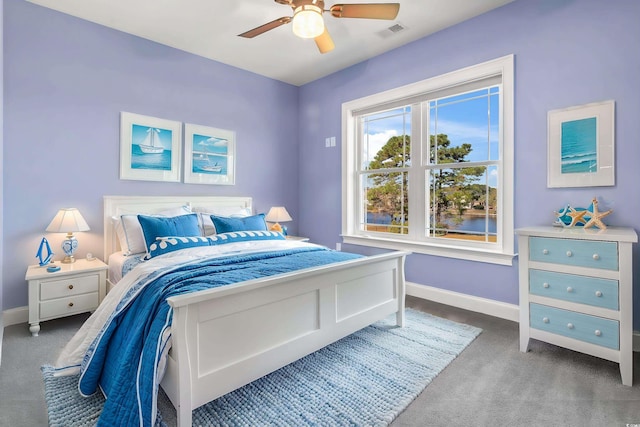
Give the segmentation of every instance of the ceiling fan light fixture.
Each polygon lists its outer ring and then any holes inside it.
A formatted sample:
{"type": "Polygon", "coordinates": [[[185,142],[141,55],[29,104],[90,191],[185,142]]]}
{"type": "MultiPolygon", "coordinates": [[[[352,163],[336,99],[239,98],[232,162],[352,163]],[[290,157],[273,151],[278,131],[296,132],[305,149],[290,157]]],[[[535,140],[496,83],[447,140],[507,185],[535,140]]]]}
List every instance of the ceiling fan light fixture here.
{"type": "Polygon", "coordinates": [[[322,16],[322,9],[314,5],[306,4],[297,7],[294,11],[292,26],[293,33],[299,37],[304,38],[315,38],[321,35],[324,31],[324,22],[322,16]]]}

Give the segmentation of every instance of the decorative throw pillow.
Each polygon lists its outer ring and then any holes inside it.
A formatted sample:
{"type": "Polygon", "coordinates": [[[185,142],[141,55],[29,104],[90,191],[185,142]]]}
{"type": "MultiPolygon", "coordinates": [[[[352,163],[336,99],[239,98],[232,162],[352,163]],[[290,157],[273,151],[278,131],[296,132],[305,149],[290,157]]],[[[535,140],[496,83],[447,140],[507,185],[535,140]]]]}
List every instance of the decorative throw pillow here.
{"type": "Polygon", "coordinates": [[[199,211],[194,209],[194,212],[198,212],[200,224],[202,235],[207,236],[216,234],[215,228],[211,218],[211,215],[226,217],[237,218],[242,218],[247,217],[251,215],[251,208],[244,208],[240,209],[234,208],[232,209],[223,209],[222,211],[210,212],[199,210],[199,211]]]}
{"type": "Polygon", "coordinates": [[[155,242],[158,237],[174,236],[181,237],[200,237],[200,230],[198,226],[197,214],[189,214],[170,217],[158,217],[142,215],[138,215],[138,220],[142,228],[146,246],[146,251],[149,252],[149,247],[155,242]]]}
{"type": "Polygon", "coordinates": [[[167,237],[158,237],[149,247],[148,253],[144,256],[144,260],[148,260],[154,257],[182,249],[194,247],[209,246],[211,245],[211,241],[207,237],[199,236],[191,236],[187,237],[175,236],[171,236],[167,237]]]}
{"type": "MultiPolygon", "coordinates": [[[[146,252],[147,248],[141,226],[138,220],[138,214],[124,214],[119,217],[113,217],[118,220],[115,228],[123,255],[132,255],[146,252]]],[[[181,215],[191,214],[191,210],[188,206],[185,205],[165,210],[151,216],[171,217],[181,215]]]]}
{"type": "Polygon", "coordinates": [[[213,236],[207,236],[212,245],[218,245],[230,243],[260,240],[286,240],[285,236],[279,232],[262,230],[258,230],[254,231],[243,231],[220,233],[213,236]]]}
{"type": "Polygon", "coordinates": [[[217,234],[238,231],[244,231],[267,230],[265,219],[265,214],[263,213],[257,215],[240,218],[224,217],[213,215],[210,216],[215,228],[217,234]]]}

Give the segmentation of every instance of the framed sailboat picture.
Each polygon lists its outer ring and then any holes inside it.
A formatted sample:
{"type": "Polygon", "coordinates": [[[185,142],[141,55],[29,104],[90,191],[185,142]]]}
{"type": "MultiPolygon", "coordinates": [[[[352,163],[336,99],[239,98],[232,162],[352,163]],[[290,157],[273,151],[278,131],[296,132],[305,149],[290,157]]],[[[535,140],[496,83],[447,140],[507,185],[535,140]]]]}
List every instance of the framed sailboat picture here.
{"type": "Polygon", "coordinates": [[[182,136],[182,122],[173,121],[126,112],[121,112],[120,155],[120,179],[174,182],[180,182],[182,136]]]}
{"type": "Polygon", "coordinates": [[[184,183],[231,185],[235,185],[235,132],[233,131],[192,124],[185,123],[185,152],[184,183]]]}

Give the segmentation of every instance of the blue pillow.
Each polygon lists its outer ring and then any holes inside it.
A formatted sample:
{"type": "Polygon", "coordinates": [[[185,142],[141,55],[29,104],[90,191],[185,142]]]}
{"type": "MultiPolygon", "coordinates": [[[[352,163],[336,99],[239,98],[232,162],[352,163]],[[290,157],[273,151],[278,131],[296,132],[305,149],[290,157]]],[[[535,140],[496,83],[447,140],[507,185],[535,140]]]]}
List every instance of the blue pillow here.
{"type": "Polygon", "coordinates": [[[212,246],[230,243],[239,242],[261,240],[286,240],[286,237],[282,234],[276,231],[256,230],[254,231],[239,231],[235,232],[221,233],[208,237],[212,246]]]}
{"type": "Polygon", "coordinates": [[[144,260],[148,260],[154,257],[178,250],[187,248],[205,246],[210,246],[211,242],[207,237],[199,236],[188,236],[184,237],[178,236],[172,236],[168,237],[160,237],[148,247],[148,253],[144,256],[144,260]]]}
{"type": "Polygon", "coordinates": [[[157,237],[180,236],[178,237],[195,236],[200,236],[200,230],[198,224],[197,214],[182,215],[171,217],[158,217],[142,215],[138,215],[138,220],[142,228],[148,253],[150,245],[155,242],[157,237]]]}
{"type": "Polygon", "coordinates": [[[262,213],[257,215],[245,217],[225,217],[213,215],[210,216],[215,228],[216,233],[223,233],[239,231],[246,231],[267,230],[265,219],[265,214],[262,213]]]}

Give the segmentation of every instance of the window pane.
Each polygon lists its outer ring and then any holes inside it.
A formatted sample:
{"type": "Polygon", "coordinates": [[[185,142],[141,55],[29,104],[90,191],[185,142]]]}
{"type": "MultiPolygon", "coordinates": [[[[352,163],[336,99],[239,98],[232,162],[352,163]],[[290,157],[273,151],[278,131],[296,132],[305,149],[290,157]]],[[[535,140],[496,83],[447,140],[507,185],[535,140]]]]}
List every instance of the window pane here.
{"type": "Polygon", "coordinates": [[[429,188],[429,201],[426,236],[487,242],[496,242],[497,220],[497,166],[476,166],[478,167],[439,169],[427,171],[427,177],[429,188]]]}
{"type": "Polygon", "coordinates": [[[361,230],[404,234],[408,234],[408,172],[393,172],[391,173],[372,173],[362,175],[362,184],[364,198],[363,203],[363,217],[361,221],[361,230]]]}
{"type": "Polygon", "coordinates": [[[410,140],[409,136],[411,132],[411,106],[399,108],[361,117],[363,133],[362,157],[361,170],[410,166],[410,140]]]}
{"type": "Polygon", "coordinates": [[[498,160],[499,93],[498,88],[494,87],[436,100],[429,101],[429,127],[430,139],[429,162],[438,164],[468,161],[475,161],[498,160]]]}

